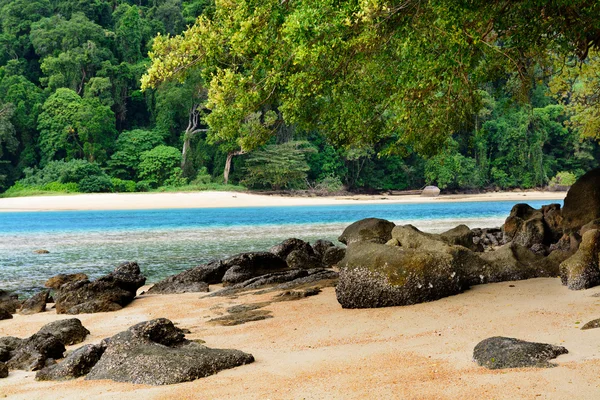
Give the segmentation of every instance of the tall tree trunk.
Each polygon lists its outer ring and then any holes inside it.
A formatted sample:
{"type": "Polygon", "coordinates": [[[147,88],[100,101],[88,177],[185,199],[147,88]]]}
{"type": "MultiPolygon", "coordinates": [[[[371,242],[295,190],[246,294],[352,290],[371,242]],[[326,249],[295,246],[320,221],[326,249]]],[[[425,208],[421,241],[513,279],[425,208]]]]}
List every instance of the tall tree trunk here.
{"type": "Polygon", "coordinates": [[[245,153],[243,150],[238,150],[240,151],[230,152],[228,153],[224,169],[223,178],[224,176],[224,184],[227,185],[229,180],[229,176],[231,167],[232,158],[237,155],[241,155],[245,153]]]}
{"type": "Polygon", "coordinates": [[[189,118],[188,125],[184,134],[184,140],[182,152],[181,168],[185,176],[189,175],[191,168],[188,168],[190,160],[191,142],[192,138],[199,132],[206,132],[208,129],[198,129],[200,122],[200,111],[198,110],[199,104],[193,104],[189,112],[189,118]]]}

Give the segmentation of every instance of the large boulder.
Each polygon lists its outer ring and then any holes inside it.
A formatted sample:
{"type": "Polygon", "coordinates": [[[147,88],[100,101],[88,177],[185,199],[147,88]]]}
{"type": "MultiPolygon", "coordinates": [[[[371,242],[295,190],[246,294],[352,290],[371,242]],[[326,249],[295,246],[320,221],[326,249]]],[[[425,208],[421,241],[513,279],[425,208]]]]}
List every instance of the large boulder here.
{"type": "Polygon", "coordinates": [[[229,285],[239,283],[255,277],[278,271],[288,270],[288,266],[285,260],[278,256],[270,252],[251,252],[239,254],[223,260],[223,263],[229,266],[222,280],[224,284],[229,285]]]}
{"type": "Polygon", "coordinates": [[[437,197],[439,196],[441,191],[440,190],[437,186],[427,186],[422,190],[421,195],[421,197],[437,197]]]}
{"type": "Polygon", "coordinates": [[[564,206],[562,212],[562,226],[564,233],[570,233],[579,231],[582,226],[596,219],[600,218],[600,168],[590,171],[577,180],[570,188],[564,201],[564,206]]]}
{"type": "Polygon", "coordinates": [[[442,241],[450,245],[457,245],[462,246],[471,250],[475,252],[483,252],[484,248],[482,243],[474,243],[474,233],[467,225],[461,224],[447,231],[440,234],[439,236],[442,241]]]}
{"type": "Polygon", "coordinates": [[[253,362],[253,356],[238,350],[230,350],[212,349],[194,342],[186,340],[182,330],[174,326],[172,322],[163,318],[140,323],[110,338],[104,340],[103,345],[107,347],[101,358],[92,368],[87,376],[86,380],[108,379],[120,382],[126,382],[140,384],[159,385],[172,384],[189,381],[214,374],[221,370],[235,367],[253,362]]]}
{"type": "Polygon", "coordinates": [[[71,318],[52,322],[51,322],[43,326],[38,332],[41,334],[51,334],[56,337],[65,345],[71,345],[83,342],[90,331],[84,327],[79,319],[75,318],[71,318]]]}
{"type": "Polygon", "coordinates": [[[18,299],[18,295],[0,289],[0,308],[6,311],[11,314],[13,314],[21,307],[21,303],[18,299]]]}
{"type": "Polygon", "coordinates": [[[88,275],[81,273],[76,273],[74,274],[60,274],[52,277],[47,280],[44,285],[48,288],[55,289],[59,289],[63,285],[67,283],[75,282],[83,280],[88,280],[88,275]]]}
{"type": "Polygon", "coordinates": [[[56,312],[59,314],[68,314],[91,313],[113,311],[119,310],[131,302],[136,296],[137,289],[143,285],[146,279],[141,273],[138,264],[134,262],[128,262],[120,265],[111,273],[94,281],[84,280],[76,281],[64,284],[56,291],[55,299],[56,312]]]}
{"type": "Polygon", "coordinates": [[[203,264],[175,275],[166,278],[152,286],[148,291],[149,294],[168,294],[194,292],[208,292],[210,284],[220,283],[225,272],[231,267],[219,261],[214,261],[207,264],[203,264]]]}
{"type": "Polygon", "coordinates": [[[352,243],[364,241],[383,244],[389,241],[392,237],[391,233],[395,225],[394,223],[386,220],[375,218],[366,218],[353,223],[346,228],[338,239],[341,242],[347,245],[352,243]]]}
{"type": "Polygon", "coordinates": [[[460,280],[460,272],[457,268],[454,258],[448,253],[400,247],[367,242],[355,242],[348,246],[345,257],[340,263],[339,283],[336,288],[336,295],[339,303],[345,308],[368,308],[414,304],[438,299],[460,293],[464,287],[460,280]]]}
{"type": "Polygon", "coordinates": [[[286,262],[289,268],[300,268],[309,269],[322,267],[321,257],[319,257],[310,244],[299,239],[294,238],[290,238],[277,245],[273,246],[270,250],[270,252],[286,260],[286,262]]]}
{"type": "Polygon", "coordinates": [[[11,351],[11,357],[7,364],[9,369],[15,369],[33,371],[39,370],[45,366],[47,362],[55,359],[62,358],[65,350],[64,344],[56,337],[49,333],[36,333],[30,337],[21,341],[17,348],[11,351]]]}
{"type": "Polygon", "coordinates": [[[519,245],[529,248],[536,244],[540,244],[544,243],[545,232],[544,221],[544,216],[541,210],[534,209],[528,205],[521,203],[514,206],[511,211],[503,226],[504,234],[504,242],[514,242],[519,245]]]}
{"type": "Polygon", "coordinates": [[[49,290],[42,290],[23,302],[21,309],[19,313],[23,315],[29,315],[46,311],[46,305],[49,295],[49,290]]]}
{"type": "Polygon", "coordinates": [[[63,360],[56,364],[51,365],[39,370],[36,374],[35,379],[41,381],[56,380],[63,380],[74,379],[88,374],[94,365],[99,361],[105,350],[104,345],[93,345],[89,344],[81,347],[72,352],[63,360]]]}
{"type": "Polygon", "coordinates": [[[328,240],[321,239],[316,241],[315,241],[312,246],[314,252],[320,260],[323,260],[323,258],[328,249],[335,247],[334,243],[328,240]]]}
{"type": "Polygon", "coordinates": [[[600,230],[589,230],[583,235],[581,243],[577,252],[572,256],[564,261],[560,265],[560,274],[562,283],[570,289],[575,290],[586,289],[600,284],[600,266],[599,262],[600,242],[600,230]]]}
{"type": "Polygon", "coordinates": [[[482,283],[487,283],[528,279],[548,275],[544,274],[539,274],[534,265],[544,258],[535,254],[526,248],[514,242],[510,242],[494,251],[482,253],[480,257],[486,264],[486,268],[481,271],[482,283]]]}
{"type": "Polygon", "coordinates": [[[529,342],[513,338],[503,337],[492,337],[482,341],[475,346],[473,354],[474,360],[481,366],[491,369],[518,368],[528,367],[547,368],[557,366],[547,361],[569,352],[565,347],[541,343],[529,342]]]}

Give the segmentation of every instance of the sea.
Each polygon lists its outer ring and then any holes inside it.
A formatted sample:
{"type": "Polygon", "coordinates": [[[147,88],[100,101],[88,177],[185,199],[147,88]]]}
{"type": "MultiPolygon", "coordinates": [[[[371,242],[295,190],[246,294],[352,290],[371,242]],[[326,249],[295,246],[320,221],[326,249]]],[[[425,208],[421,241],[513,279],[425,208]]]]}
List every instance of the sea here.
{"type": "MultiPolygon", "coordinates": [[[[500,227],[517,201],[499,201],[495,202],[470,202],[410,204],[373,204],[222,208],[88,211],[8,212],[0,212],[0,288],[26,295],[31,294],[40,289],[48,278],[58,274],[84,272],[92,279],[107,274],[124,261],[137,261],[149,284],[153,282],[209,261],[248,251],[264,251],[290,237],[312,242],[319,239],[326,239],[341,245],[337,239],[346,226],[357,220],[370,217],[383,218],[399,224],[411,224],[426,232],[439,233],[461,224],[474,228],[500,227]],[[39,249],[48,250],[49,254],[36,254],[39,249]]],[[[562,200],[528,202],[534,209],[553,202],[562,204],[562,200]]]]}

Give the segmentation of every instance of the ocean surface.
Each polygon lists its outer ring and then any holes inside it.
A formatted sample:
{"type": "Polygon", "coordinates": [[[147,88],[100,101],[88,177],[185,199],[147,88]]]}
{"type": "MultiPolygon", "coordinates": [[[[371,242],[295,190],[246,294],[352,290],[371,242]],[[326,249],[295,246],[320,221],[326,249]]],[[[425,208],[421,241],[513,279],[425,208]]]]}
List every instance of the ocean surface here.
{"type": "MultiPolygon", "coordinates": [[[[386,219],[399,224],[412,224],[426,232],[441,232],[463,223],[471,227],[500,227],[516,201],[494,202],[431,203],[423,204],[380,204],[191,209],[24,212],[0,213],[0,289],[15,290],[24,294],[31,293],[41,287],[46,279],[60,273],[84,272],[92,278],[103,276],[123,261],[137,261],[150,283],[203,263],[247,251],[266,251],[272,246],[287,238],[294,237],[309,241],[327,239],[335,242],[346,226],[362,218],[373,217],[386,219]],[[48,250],[50,254],[35,254],[38,249],[48,250]]],[[[528,202],[534,208],[554,202],[563,204],[561,200],[547,201],[528,202]]]]}

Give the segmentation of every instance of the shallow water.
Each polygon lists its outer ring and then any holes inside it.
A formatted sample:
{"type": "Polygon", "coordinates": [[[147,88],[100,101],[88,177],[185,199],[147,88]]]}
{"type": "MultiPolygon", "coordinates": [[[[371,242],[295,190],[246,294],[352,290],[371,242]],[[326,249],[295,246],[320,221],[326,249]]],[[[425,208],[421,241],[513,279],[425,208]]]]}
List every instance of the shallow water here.
{"type": "MultiPolygon", "coordinates": [[[[123,261],[137,261],[150,283],[208,261],[247,251],[263,251],[291,236],[310,241],[326,239],[336,242],[337,238],[348,224],[363,218],[372,217],[384,218],[399,224],[411,223],[423,231],[441,232],[463,223],[471,227],[496,227],[501,225],[515,202],[469,202],[465,203],[403,204],[370,204],[330,206],[274,207],[96,211],[38,212],[0,213],[0,288],[27,293],[41,287],[46,279],[60,273],[84,272],[93,278],[106,274],[123,261]],[[35,249],[49,249],[49,254],[34,254],[35,249]]],[[[529,204],[537,208],[549,201],[536,201],[529,204]]]]}

